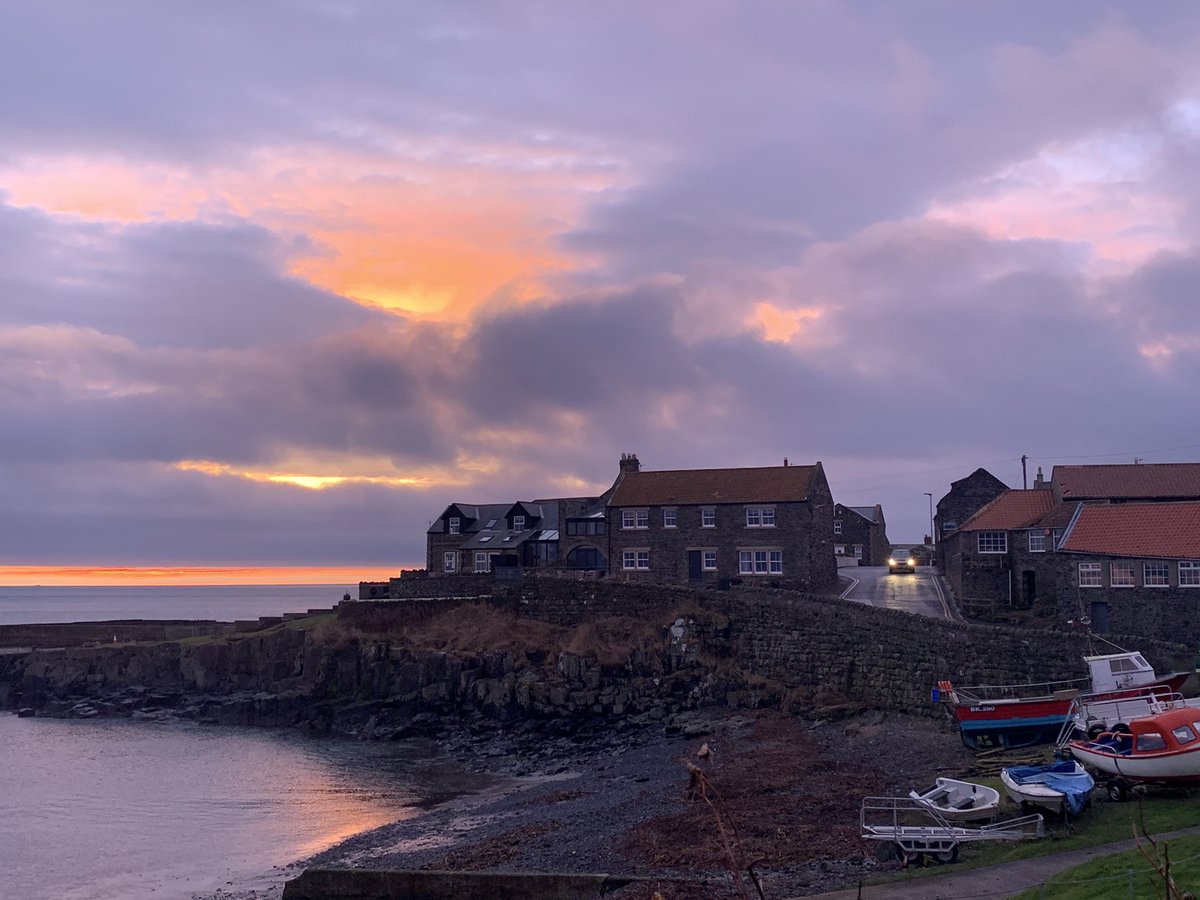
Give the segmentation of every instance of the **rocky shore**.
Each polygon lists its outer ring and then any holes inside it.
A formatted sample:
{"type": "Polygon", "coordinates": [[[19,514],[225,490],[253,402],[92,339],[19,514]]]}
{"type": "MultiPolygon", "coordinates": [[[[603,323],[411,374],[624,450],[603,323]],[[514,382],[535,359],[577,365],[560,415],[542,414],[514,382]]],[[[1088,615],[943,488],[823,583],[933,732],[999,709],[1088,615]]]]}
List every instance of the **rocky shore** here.
{"type": "Polygon", "coordinates": [[[618,873],[662,880],[622,889],[615,897],[649,898],[656,890],[665,898],[734,896],[731,864],[748,880],[750,864],[768,898],[797,897],[847,885],[899,866],[879,859],[857,834],[858,805],[865,794],[906,792],[938,775],[960,770],[970,761],[953,731],[938,722],[895,714],[863,711],[835,721],[808,719],[775,711],[708,710],[681,714],[652,726],[623,728],[619,722],[599,723],[570,735],[479,726],[451,729],[438,739],[446,755],[504,779],[495,789],[434,806],[418,817],[358,835],[278,875],[276,883],[235,886],[207,897],[263,900],[281,896],[281,881],[308,866],[392,869],[618,873]],[[710,804],[695,789],[689,765],[704,772],[714,802],[710,804]],[[721,833],[736,834],[732,855],[721,833]]]}

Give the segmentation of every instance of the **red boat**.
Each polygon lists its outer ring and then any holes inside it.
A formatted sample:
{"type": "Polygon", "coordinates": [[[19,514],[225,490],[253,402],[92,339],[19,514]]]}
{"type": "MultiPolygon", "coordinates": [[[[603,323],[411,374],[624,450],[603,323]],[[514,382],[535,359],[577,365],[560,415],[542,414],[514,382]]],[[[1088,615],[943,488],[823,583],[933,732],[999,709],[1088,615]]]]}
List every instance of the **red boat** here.
{"type": "Polygon", "coordinates": [[[955,688],[950,681],[938,682],[939,699],[951,704],[964,744],[973,749],[992,747],[1018,747],[1055,741],[1061,731],[1075,700],[1094,702],[1132,696],[1176,695],[1192,672],[1177,672],[1159,678],[1140,652],[1123,653],[1085,657],[1091,677],[1055,683],[955,688]]]}

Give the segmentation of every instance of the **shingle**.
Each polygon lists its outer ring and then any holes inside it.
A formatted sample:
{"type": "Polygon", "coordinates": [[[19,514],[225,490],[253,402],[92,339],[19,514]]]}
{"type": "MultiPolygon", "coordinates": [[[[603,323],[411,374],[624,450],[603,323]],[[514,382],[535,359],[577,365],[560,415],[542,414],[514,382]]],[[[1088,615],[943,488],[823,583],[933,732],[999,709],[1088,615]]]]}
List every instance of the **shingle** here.
{"type": "Polygon", "coordinates": [[[777,466],[775,467],[628,472],[607,504],[614,507],[802,501],[807,499],[810,481],[816,466],[777,466]]]}
{"type": "Polygon", "coordinates": [[[1077,520],[1061,546],[1061,550],[1119,556],[1200,560],[1200,501],[1174,503],[1133,503],[1084,505],[1077,520]]]}

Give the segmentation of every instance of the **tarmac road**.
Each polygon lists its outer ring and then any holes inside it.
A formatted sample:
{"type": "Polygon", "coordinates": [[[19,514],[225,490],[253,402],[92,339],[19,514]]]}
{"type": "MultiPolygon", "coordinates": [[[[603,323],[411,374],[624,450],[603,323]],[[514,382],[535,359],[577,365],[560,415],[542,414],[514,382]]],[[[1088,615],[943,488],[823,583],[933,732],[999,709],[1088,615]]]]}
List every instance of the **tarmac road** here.
{"type": "Polygon", "coordinates": [[[886,567],[859,567],[842,568],[839,572],[840,577],[853,582],[841,592],[843,599],[875,606],[895,609],[936,618],[959,619],[947,589],[933,567],[918,567],[915,573],[890,575],[886,567]]]}

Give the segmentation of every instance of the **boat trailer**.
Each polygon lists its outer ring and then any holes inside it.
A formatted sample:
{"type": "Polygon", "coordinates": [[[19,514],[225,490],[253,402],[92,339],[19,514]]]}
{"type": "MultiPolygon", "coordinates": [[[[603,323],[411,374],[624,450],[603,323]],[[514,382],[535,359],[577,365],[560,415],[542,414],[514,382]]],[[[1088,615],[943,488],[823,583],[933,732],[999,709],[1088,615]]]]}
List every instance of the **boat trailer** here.
{"type": "Polygon", "coordinates": [[[865,839],[893,842],[907,863],[915,863],[928,854],[943,864],[957,861],[961,843],[985,840],[1017,840],[1045,836],[1044,821],[1041,814],[1029,815],[979,827],[969,827],[950,823],[935,809],[923,801],[902,797],[867,797],[863,800],[860,816],[860,835],[865,839]]]}

